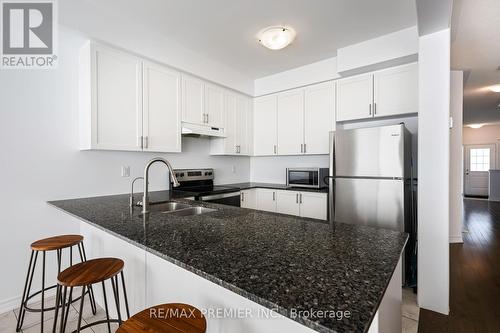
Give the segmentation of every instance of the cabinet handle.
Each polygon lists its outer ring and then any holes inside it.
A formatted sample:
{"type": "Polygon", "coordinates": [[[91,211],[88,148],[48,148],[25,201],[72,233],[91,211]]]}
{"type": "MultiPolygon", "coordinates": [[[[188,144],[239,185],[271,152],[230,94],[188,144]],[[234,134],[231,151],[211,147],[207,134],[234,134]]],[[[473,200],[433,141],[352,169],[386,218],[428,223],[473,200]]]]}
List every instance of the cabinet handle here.
{"type": "Polygon", "coordinates": [[[145,136],[144,139],[144,148],[148,148],[148,136],[145,136]]]}
{"type": "Polygon", "coordinates": [[[277,147],[278,146],[274,145],[274,154],[277,154],[277,147]]]}
{"type": "Polygon", "coordinates": [[[208,125],[209,121],[209,114],[206,114],[206,122],[208,125]]]}
{"type": "Polygon", "coordinates": [[[273,192],[273,201],[275,201],[275,198],[276,192],[273,192]]]}
{"type": "Polygon", "coordinates": [[[138,141],[141,149],[143,149],[143,136],[139,136],[138,139],[140,141],[138,141]]]}
{"type": "Polygon", "coordinates": [[[306,153],[306,144],[304,142],[304,153],[306,153]]]}
{"type": "Polygon", "coordinates": [[[301,144],[300,152],[303,153],[303,144],[301,144]]]}
{"type": "Polygon", "coordinates": [[[371,117],[372,113],[372,104],[369,104],[369,114],[371,117]]]}
{"type": "Polygon", "coordinates": [[[243,203],[244,199],[244,192],[242,192],[241,195],[241,200],[243,203]]]}
{"type": "Polygon", "coordinates": [[[377,104],[374,102],[373,106],[374,114],[375,116],[377,113],[377,104]]]}
{"type": "Polygon", "coordinates": [[[299,195],[297,192],[296,197],[296,202],[298,205],[299,201],[299,197],[298,199],[299,195]]]}
{"type": "Polygon", "coordinates": [[[299,203],[302,204],[302,193],[300,193],[299,196],[300,196],[299,203]]]}
{"type": "Polygon", "coordinates": [[[241,153],[241,147],[242,146],[238,145],[238,153],[241,153]]]}

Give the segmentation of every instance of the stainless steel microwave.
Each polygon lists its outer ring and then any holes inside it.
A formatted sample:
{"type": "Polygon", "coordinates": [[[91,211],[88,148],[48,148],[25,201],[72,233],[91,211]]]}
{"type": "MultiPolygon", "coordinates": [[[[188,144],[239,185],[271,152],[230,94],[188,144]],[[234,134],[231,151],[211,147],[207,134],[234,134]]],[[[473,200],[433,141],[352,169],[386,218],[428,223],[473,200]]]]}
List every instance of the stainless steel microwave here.
{"type": "Polygon", "coordinates": [[[289,187],[316,188],[321,188],[328,187],[328,180],[324,178],[329,176],[329,168],[286,168],[286,185],[289,187]]]}

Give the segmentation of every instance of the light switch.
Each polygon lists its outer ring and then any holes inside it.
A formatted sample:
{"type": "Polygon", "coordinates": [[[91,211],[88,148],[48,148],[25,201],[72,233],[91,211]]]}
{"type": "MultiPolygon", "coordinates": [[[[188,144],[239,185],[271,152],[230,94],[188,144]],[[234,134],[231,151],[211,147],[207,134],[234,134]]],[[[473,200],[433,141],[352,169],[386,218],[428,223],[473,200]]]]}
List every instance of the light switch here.
{"type": "Polygon", "coordinates": [[[130,166],[122,166],[121,169],[121,176],[124,177],[130,177],[130,166]]]}

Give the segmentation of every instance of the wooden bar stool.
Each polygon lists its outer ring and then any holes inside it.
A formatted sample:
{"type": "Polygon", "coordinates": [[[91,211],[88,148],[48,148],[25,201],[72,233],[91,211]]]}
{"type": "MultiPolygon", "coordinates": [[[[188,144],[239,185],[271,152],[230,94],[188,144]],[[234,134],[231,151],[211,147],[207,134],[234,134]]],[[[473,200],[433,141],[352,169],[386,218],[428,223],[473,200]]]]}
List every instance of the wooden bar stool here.
{"type": "Polygon", "coordinates": [[[73,289],[76,287],[82,287],[77,328],[74,332],[79,332],[84,329],[100,324],[107,323],[109,333],[111,333],[111,328],[110,323],[116,322],[122,324],[120,305],[118,276],[120,276],[125,305],[128,319],[130,316],[123,272],[124,263],[121,259],[113,258],[98,258],[79,263],[70,267],[63,271],[58,276],[58,282],[53,332],[56,333],[59,304],[61,302],[66,305],[61,307],[60,333],[65,332],[68,317],[69,309],[72,299],[73,289]],[[101,283],[103,292],[106,316],[106,320],[101,320],[81,326],[83,312],[84,300],[83,296],[92,285],[97,283],[101,283]],[[110,319],[105,286],[105,280],[110,280],[114,296],[118,319],[110,319]],[[66,297],[69,289],[69,298],[66,303],[66,297]]]}
{"type": "MultiPolygon", "coordinates": [[[[55,307],[46,308],[44,298],[47,291],[57,287],[57,283],[46,288],[45,283],[46,252],[56,251],[58,270],[59,274],[61,270],[62,253],[64,249],[69,249],[70,266],[73,262],[73,247],[77,246],[81,262],[87,261],[83,241],[83,236],[79,235],[61,235],[39,240],[31,244],[31,253],[28,270],[25,283],[17,322],[16,329],[17,333],[21,330],[24,320],[26,312],[41,312],[41,332],[43,333],[44,323],[44,312],[55,310],[55,307]],[[31,287],[38,257],[40,251],[42,254],[42,289],[30,295],[31,287]],[[41,308],[34,308],[28,306],[28,301],[41,293],[41,308]]],[[[88,293],[91,301],[92,310],[95,315],[96,310],[95,301],[92,289],[88,289],[88,293]]]]}
{"type": "Polygon", "coordinates": [[[115,333],[177,333],[181,332],[186,333],[205,333],[206,329],[206,320],[201,311],[191,305],[179,303],[171,303],[154,306],[146,309],[136,314],[122,324],[115,333]]]}

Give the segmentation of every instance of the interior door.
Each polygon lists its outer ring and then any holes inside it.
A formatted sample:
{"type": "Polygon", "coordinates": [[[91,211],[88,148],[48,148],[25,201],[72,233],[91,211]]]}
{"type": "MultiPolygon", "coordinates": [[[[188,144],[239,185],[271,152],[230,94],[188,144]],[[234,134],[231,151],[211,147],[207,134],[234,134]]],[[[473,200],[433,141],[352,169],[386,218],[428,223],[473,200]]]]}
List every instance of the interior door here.
{"type": "Polygon", "coordinates": [[[144,150],[159,152],[181,152],[181,110],[180,101],[181,95],[180,90],[180,73],[165,67],[151,63],[144,63],[144,77],[143,82],[144,96],[143,100],[144,104],[143,113],[143,134],[146,139],[144,143],[144,150]]]}
{"type": "Polygon", "coordinates": [[[495,169],[496,148],[495,144],[486,144],[484,145],[466,145],[464,151],[465,151],[464,166],[464,194],[471,196],[488,196],[489,190],[489,169],[495,169]]]}
{"type": "Polygon", "coordinates": [[[304,92],[302,88],[295,90],[279,94],[278,99],[277,116],[278,120],[277,124],[278,144],[278,155],[297,155],[303,153],[304,133],[304,92]]]}

